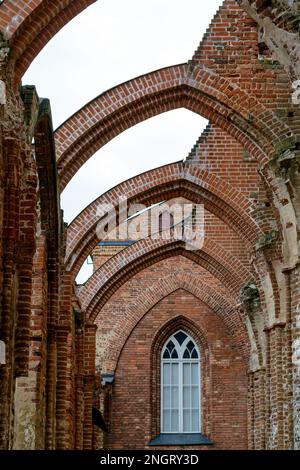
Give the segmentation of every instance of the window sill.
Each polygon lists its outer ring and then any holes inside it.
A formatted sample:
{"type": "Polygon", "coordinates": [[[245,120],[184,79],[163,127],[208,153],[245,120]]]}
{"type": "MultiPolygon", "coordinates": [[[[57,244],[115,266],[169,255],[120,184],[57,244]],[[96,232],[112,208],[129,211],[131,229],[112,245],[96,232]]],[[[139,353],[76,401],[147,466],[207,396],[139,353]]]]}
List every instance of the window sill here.
{"type": "Polygon", "coordinates": [[[200,433],[194,434],[161,434],[149,442],[148,446],[164,446],[169,445],[171,446],[176,445],[180,445],[184,446],[189,445],[213,445],[213,441],[208,438],[200,433]]]}

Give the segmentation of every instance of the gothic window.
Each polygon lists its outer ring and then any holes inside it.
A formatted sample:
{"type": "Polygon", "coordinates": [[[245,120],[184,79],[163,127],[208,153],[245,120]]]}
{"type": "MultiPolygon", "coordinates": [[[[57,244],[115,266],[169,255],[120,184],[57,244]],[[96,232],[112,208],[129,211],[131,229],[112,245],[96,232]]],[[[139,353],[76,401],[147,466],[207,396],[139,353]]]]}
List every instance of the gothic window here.
{"type": "Polygon", "coordinates": [[[185,332],[181,330],[170,337],[165,344],[162,350],[161,357],[161,433],[201,433],[201,398],[200,375],[200,355],[199,350],[194,340],[185,332]]]}

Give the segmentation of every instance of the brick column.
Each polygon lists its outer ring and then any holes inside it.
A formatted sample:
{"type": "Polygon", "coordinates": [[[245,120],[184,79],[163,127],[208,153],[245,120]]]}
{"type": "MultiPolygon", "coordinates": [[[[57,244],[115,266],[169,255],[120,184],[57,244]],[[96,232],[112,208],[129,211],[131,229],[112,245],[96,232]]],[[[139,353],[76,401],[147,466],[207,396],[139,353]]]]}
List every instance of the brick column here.
{"type": "Polygon", "coordinates": [[[76,365],[75,388],[75,449],[80,451],[83,447],[83,432],[84,410],[84,356],[83,358],[84,350],[84,336],[83,329],[81,328],[76,331],[76,365]]]}
{"type": "Polygon", "coordinates": [[[64,450],[68,449],[68,442],[69,438],[68,433],[68,427],[67,406],[68,402],[67,389],[67,380],[68,358],[68,335],[70,332],[70,328],[66,326],[58,326],[56,329],[57,364],[57,373],[56,396],[56,450],[64,450]]]}
{"type": "Polygon", "coordinates": [[[265,408],[265,376],[266,372],[265,369],[261,369],[254,372],[249,372],[249,382],[248,415],[248,448],[252,450],[261,450],[265,449],[265,421],[266,417],[265,408]]]}
{"type": "Polygon", "coordinates": [[[268,422],[267,431],[267,437],[266,448],[272,450],[279,450],[284,449],[284,440],[283,417],[284,413],[283,404],[284,400],[283,387],[283,361],[285,334],[284,330],[285,324],[279,323],[266,330],[267,338],[267,362],[266,366],[267,370],[267,374],[266,393],[269,398],[267,413],[268,422]]]}
{"type": "MultiPolygon", "coordinates": [[[[101,408],[101,376],[99,373],[95,375],[95,382],[94,399],[93,404],[96,408],[100,410],[101,408]]],[[[92,446],[93,450],[98,450],[103,448],[103,433],[99,427],[95,426],[93,426],[93,442],[92,446]]],[[[104,413],[101,414],[103,414],[104,417],[104,413]]],[[[103,408],[102,411],[103,412],[103,408]]]]}
{"type": "Polygon", "coordinates": [[[75,404],[76,408],[75,421],[75,450],[83,450],[83,439],[84,407],[85,398],[84,393],[84,379],[81,373],[75,376],[75,391],[76,395],[75,404]]]}
{"type": "Polygon", "coordinates": [[[285,339],[285,345],[283,353],[283,380],[284,414],[283,418],[284,436],[284,449],[287,450],[293,449],[294,445],[293,438],[294,434],[293,421],[293,375],[292,352],[292,319],[291,296],[291,277],[290,272],[286,272],[287,288],[286,316],[285,339]]]}
{"type": "Polygon", "coordinates": [[[72,298],[73,288],[73,278],[70,272],[65,271],[62,276],[60,289],[59,310],[56,329],[57,365],[56,403],[56,449],[61,450],[74,448],[74,435],[72,426],[74,418],[73,413],[73,378],[74,370],[72,344],[72,339],[69,335],[73,334],[72,298]]]}
{"type": "Polygon", "coordinates": [[[84,421],[83,444],[83,448],[89,450],[93,448],[93,435],[92,412],[95,382],[95,365],[96,343],[96,335],[97,325],[91,324],[85,324],[84,341],[84,368],[85,372],[84,379],[84,421]]]}
{"type": "Polygon", "coordinates": [[[19,200],[20,168],[19,164],[20,152],[20,137],[15,137],[11,136],[7,138],[3,137],[3,164],[4,175],[3,179],[4,191],[2,238],[2,245],[3,249],[2,264],[0,271],[1,290],[2,294],[0,299],[1,303],[0,330],[0,340],[4,341],[6,348],[6,364],[0,366],[0,449],[7,449],[11,447],[10,438],[10,433],[12,398],[14,387],[14,339],[16,324],[17,311],[16,307],[18,292],[18,278],[16,270],[15,255],[15,249],[19,240],[19,200]]]}
{"type": "Polygon", "coordinates": [[[46,402],[46,429],[45,446],[47,450],[51,450],[55,449],[56,445],[56,437],[55,433],[56,425],[56,393],[57,371],[57,359],[56,336],[55,327],[48,324],[47,360],[47,380],[46,395],[47,393],[46,402]]]}
{"type": "MultiPolygon", "coordinates": [[[[19,282],[19,292],[17,310],[18,310],[16,334],[15,335],[15,377],[23,377],[28,374],[29,366],[29,353],[31,334],[30,321],[31,317],[32,289],[32,283],[34,272],[39,270],[41,274],[41,282],[42,282],[45,270],[45,265],[44,260],[47,248],[43,246],[44,240],[39,240],[37,246],[37,235],[36,231],[37,215],[36,203],[37,201],[37,174],[36,162],[29,150],[27,153],[23,151],[21,157],[25,163],[23,171],[22,191],[20,197],[20,237],[18,245],[15,248],[17,255],[19,282]]],[[[42,297],[42,290],[40,293],[42,297]]],[[[45,311],[45,318],[47,316],[45,311]]]]}
{"type": "MultiPolygon", "coordinates": [[[[32,284],[31,302],[27,308],[23,310],[22,323],[19,318],[18,325],[20,344],[24,341],[23,348],[18,350],[20,354],[23,350],[24,360],[18,363],[15,369],[15,375],[23,370],[22,377],[16,377],[16,382],[14,406],[14,411],[16,418],[14,424],[14,430],[13,449],[41,450],[45,448],[45,429],[46,385],[46,369],[47,351],[46,347],[47,317],[47,303],[48,299],[46,262],[47,256],[47,241],[44,235],[39,235],[36,242],[37,248],[34,258],[33,265],[32,279],[28,279],[28,287],[32,284]],[[28,371],[26,372],[26,357],[27,345],[29,348],[29,362],[28,371]],[[25,335],[22,341],[22,331],[25,335]],[[27,339],[25,334],[30,335],[27,339]],[[23,363],[25,369],[21,368],[23,363]],[[25,330],[29,330],[26,334],[25,330]]],[[[25,289],[25,283],[20,283],[19,287],[25,289]]],[[[29,294],[25,294],[23,298],[25,300],[29,294]]],[[[30,266],[28,270],[30,273],[30,266]]]]}
{"type": "Polygon", "coordinates": [[[47,339],[47,365],[46,406],[46,429],[45,448],[48,450],[53,450],[56,446],[56,393],[57,371],[57,359],[56,336],[55,326],[58,320],[59,306],[59,294],[60,282],[59,284],[60,274],[59,263],[57,258],[58,254],[54,257],[48,256],[48,296],[49,300],[48,307],[48,322],[47,326],[48,330],[47,339]]]}
{"type": "Polygon", "coordinates": [[[292,316],[291,320],[292,330],[292,359],[293,381],[293,398],[292,402],[293,406],[293,444],[295,450],[300,450],[300,266],[298,265],[291,273],[291,308],[292,316]]]}
{"type": "Polygon", "coordinates": [[[91,450],[93,446],[93,434],[92,415],[93,397],[94,393],[95,379],[95,375],[85,375],[84,380],[84,415],[83,438],[83,450],[91,450]]]}

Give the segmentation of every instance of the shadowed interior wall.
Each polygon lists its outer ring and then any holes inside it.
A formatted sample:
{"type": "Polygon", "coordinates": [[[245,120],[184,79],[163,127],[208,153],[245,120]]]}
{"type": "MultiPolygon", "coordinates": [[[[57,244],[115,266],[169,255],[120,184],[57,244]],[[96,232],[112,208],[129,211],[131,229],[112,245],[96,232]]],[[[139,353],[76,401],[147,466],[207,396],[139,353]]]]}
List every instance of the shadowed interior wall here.
{"type": "Polygon", "coordinates": [[[202,412],[203,432],[213,440],[215,449],[247,449],[247,382],[246,367],[239,351],[224,325],[212,310],[185,290],[181,289],[163,299],[145,315],[131,333],[122,351],[117,367],[111,405],[111,432],[105,440],[105,449],[145,449],[159,423],[159,418],[151,412],[157,408],[159,397],[154,383],[156,374],[158,378],[160,370],[153,370],[159,362],[152,357],[153,342],[158,332],[171,320],[175,320],[174,326],[175,330],[183,328],[191,322],[193,333],[198,341],[202,358],[202,412]],[[175,319],[182,316],[188,321],[179,323],[175,319]]]}

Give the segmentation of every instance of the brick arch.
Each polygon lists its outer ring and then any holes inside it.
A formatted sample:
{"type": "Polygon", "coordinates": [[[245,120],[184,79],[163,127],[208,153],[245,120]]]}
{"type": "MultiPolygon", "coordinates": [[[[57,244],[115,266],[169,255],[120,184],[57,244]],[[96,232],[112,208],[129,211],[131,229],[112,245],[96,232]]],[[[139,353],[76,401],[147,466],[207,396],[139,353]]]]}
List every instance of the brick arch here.
{"type": "MultiPolygon", "coordinates": [[[[182,289],[193,295],[204,303],[221,318],[233,338],[234,342],[238,345],[245,359],[248,361],[250,356],[250,342],[254,338],[249,338],[247,330],[243,321],[234,303],[223,294],[202,281],[191,272],[182,271],[178,270],[145,289],[141,291],[138,297],[128,305],[123,315],[117,317],[113,328],[110,332],[110,337],[115,339],[108,346],[107,352],[105,352],[107,357],[113,358],[114,370],[117,368],[118,361],[127,340],[134,329],[149,311],[157,304],[166,297],[178,290],[182,289]]],[[[154,342],[157,345],[164,341],[164,339],[160,339],[158,334],[154,342]]],[[[169,334],[168,326],[164,325],[164,337],[169,334]]],[[[173,325],[174,320],[170,321],[173,325]]]]}
{"type": "Polygon", "coordinates": [[[128,247],[111,258],[97,270],[80,290],[78,296],[82,309],[84,310],[89,321],[93,321],[103,306],[118,288],[134,275],[142,270],[147,266],[153,265],[159,260],[168,258],[177,255],[182,255],[194,261],[203,267],[222,283],[226,287],[230,293],[233,299],[238,299],[241,287],[251,281],[252,275],[244,265],[230,253],[226,251],[223,247],[209,239],[205,239],[201,250],[194,251],[186,250],[184,242],[176,240],[153,239],[150,237],[138,241],[134,244],[128,247]]]}
{"type": "Polygon", "coordinates": [[[15,70],[15,85],[18,85],[23,75],[34,59],[38,54],[57,32],[61,30],[64,26],[85,9],[97,0],[29,0],[25,1],[5,0],[0,7],[0,29],[5,39],[9,40],[12,50],[12,58],[14,62],[15,70]]]}
{"type": "Polygon", "coordinates": [[[100,205],[109,203],[117,208],[119,196],[125,194],[128,198],[128,203],[135,202],[143,203],[147,205],[181,196],[194,202],[203,202],[208,210],[213,213],[240,234],[249,246],[254,243],[260,230],[251,217],[251,209],[249,201],[237,190],[227,182],[206,170],[200,169],[189,163],[178,162],[149,171],[123,182],[97,199],[76,217],[67,230],[67,240],[66,263],[67,269],[76,275],[82,264],[99,240],[96,234],[96,227],[99,220],[97,209],[100,205]]]}
{"type": "Polygon", "coordinates": [[[57,129],[55,135],[60,182],[62,190],[81,167],[95,152],[117,135],[140,122],[164,112],[183,107],[203,116],[238,140],[257,160],[261,165],[265,165],[273,155],[277,144],[290,138],[293,134],[289,127],[270,110],[265,108],[254,96],[250,96],[235,84],[200,65],[181,64],[153,72],[124,83],[102,94],[82,108],[57,129]]]}

